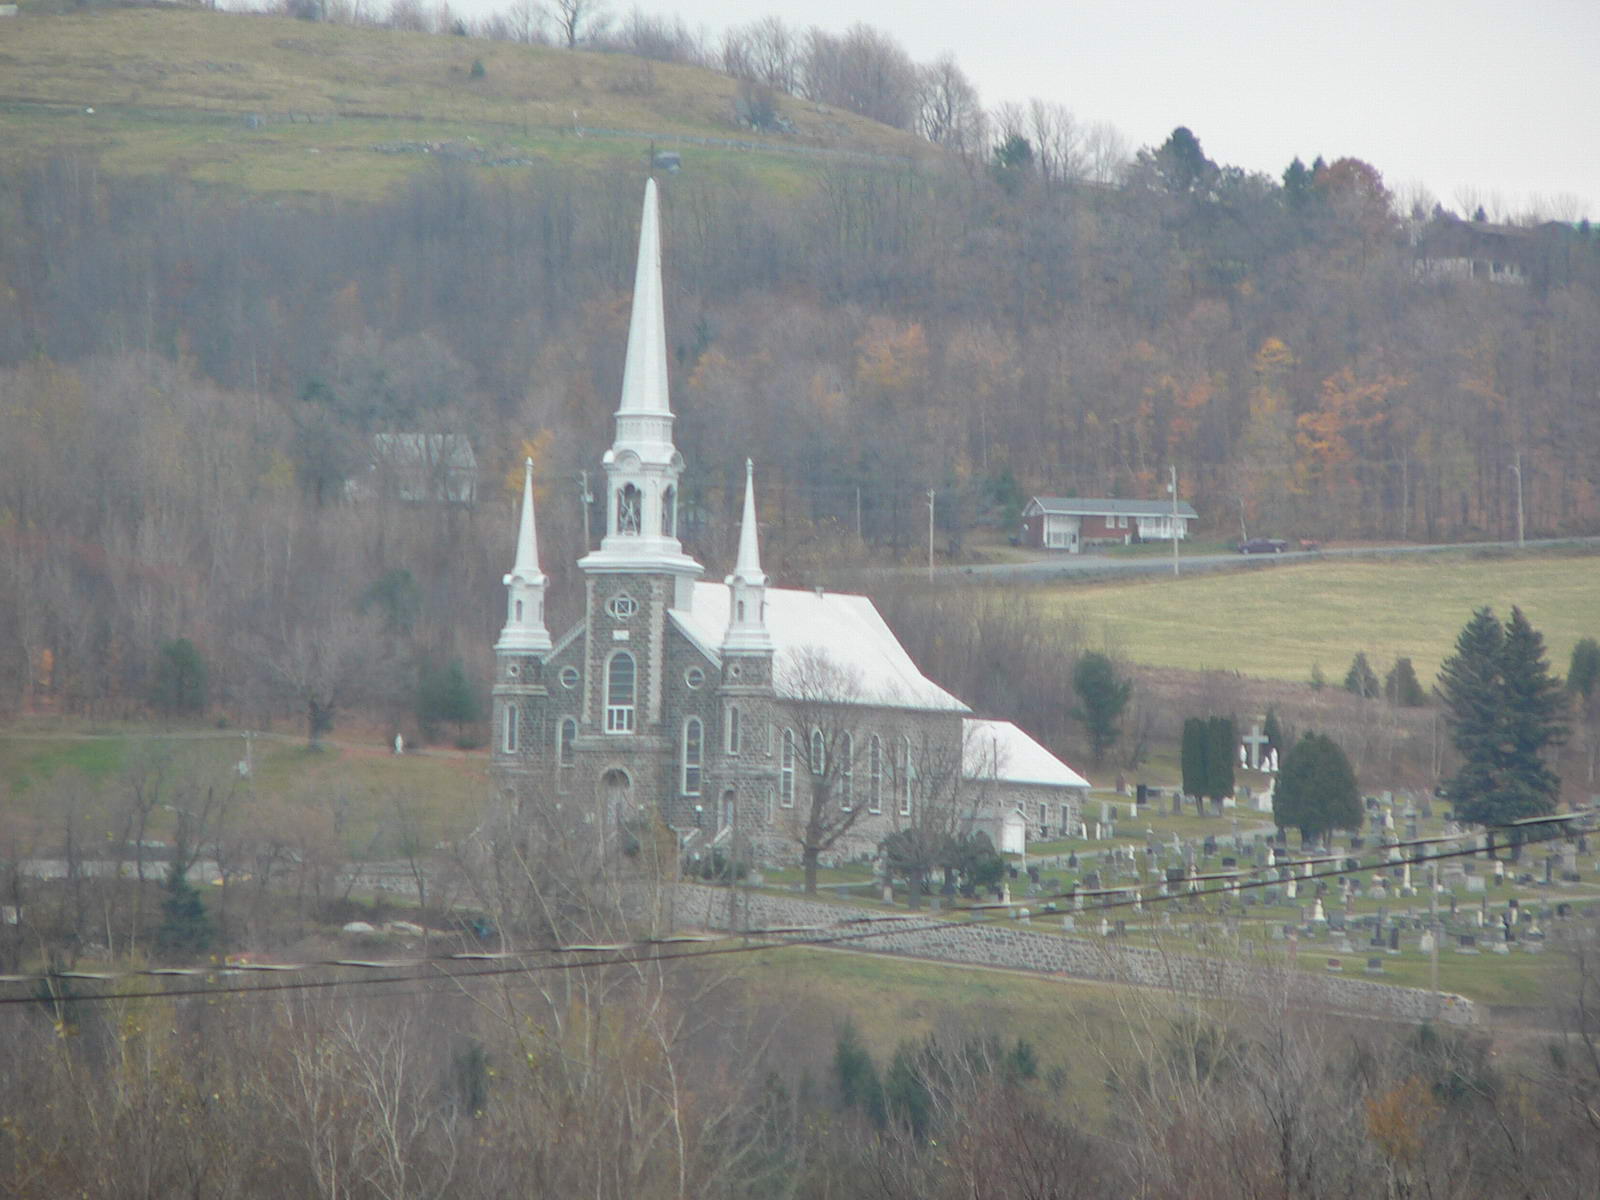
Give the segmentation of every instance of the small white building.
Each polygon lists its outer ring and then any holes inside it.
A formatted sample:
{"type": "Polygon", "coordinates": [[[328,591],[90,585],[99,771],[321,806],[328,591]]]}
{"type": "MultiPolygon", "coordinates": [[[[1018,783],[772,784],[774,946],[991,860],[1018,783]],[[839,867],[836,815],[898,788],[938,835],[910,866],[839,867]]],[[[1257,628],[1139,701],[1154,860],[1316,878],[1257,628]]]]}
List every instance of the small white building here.
{"type": "Polygon", "coordinates": [[[979,811],[974,827],[987,833],[998,850],[1009,853],[1022,853],[1024,839],[1046,840],[1068,836],[1080,821],[1083,808],[1091,783],[1012,722],[969,717],[963,721],[964,777],[970,786],[988,791],[988,801],[979,811]]]}

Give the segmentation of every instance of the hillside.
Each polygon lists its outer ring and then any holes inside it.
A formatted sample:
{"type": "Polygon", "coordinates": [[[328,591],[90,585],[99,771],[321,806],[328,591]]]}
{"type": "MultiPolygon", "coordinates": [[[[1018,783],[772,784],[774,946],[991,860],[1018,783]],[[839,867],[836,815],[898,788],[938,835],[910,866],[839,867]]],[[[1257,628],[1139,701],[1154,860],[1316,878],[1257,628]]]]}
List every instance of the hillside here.
{"type": "Polygon", "coordinates": [[[114,172],[171,174],[254,191],[375,198],[440,152],[482,165],[512,167],[551,161],[577,165],[641,161],[649,141],[692,150],[691,170],[740,160],[781,176],[806,172],[819,155],[904,157],[936,152],[924,142],[847,112],[786,98],[779,105],[793,133],[754,134],[734,122],[735,80],[707,70],[616,55],[315,23],[249,14],[167,10],[118,10],[71,15],[23,14],[8,23],[0,57],[0,150],[12,163],[65,149],[94,152],[114,172]],[[747,148],[702,144],[693,138],[744,143],[747,148]]]}

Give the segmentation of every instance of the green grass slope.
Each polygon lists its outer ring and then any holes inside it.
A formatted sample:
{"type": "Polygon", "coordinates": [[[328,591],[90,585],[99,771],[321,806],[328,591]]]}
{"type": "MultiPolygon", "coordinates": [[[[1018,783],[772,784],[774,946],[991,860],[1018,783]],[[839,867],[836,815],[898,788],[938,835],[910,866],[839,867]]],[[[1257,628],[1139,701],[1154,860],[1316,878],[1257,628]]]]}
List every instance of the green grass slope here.
{"type": "Polygon", "coordinates": [[[1051,588],[1047,602],[1081,621],[1092,642],[1103,640],[1133,661],[1146,665],[1194,670],[1221,669],[1264,678],[1305,681],[1318,663],[1332,686],[1338,686],[1356,651],[1364,651],[1381,675],[1401,655],[1410,657],[1424,686],[1429,686],[1463,626],[1475,608],[1490,604],[1503,619],[1517,604],[1545,637],[1554,671],[1564,675],[1574,642],[1585,636],[1600,636],[1600,557],[1590,554],[1479,555],[1470,552],[1403,560],[1331,559],[1268,569],[1051,588]]]}
{"type": "Polygon", "coordinates": [[[717,170],[736,160],[785,181],[820,169],[819,150],[896,158],[933,151],[918,139],[847,113],[784,97],[779,107],[796,128],[794,134],[755,135],[733,124],[734,81],[710,71],[616,55],[319,24],[266,16],[197,11],[117,10],[70,15],[24,14],[7,21],[0,45],[0,155],[10,162],[64,150],[94,153],[108,170],[133,173],[169,173],[252,191],[369,198],[381,194],[444,149],[465,161],[483,164],[557,161],[580,166],[642,161],[651,134],[667,145],[684,136],[762,143],[760,150],[682,144],[686,170],[717,170]],[[646,137],[575,136],[574,128],[636,131],[646,137]]]}

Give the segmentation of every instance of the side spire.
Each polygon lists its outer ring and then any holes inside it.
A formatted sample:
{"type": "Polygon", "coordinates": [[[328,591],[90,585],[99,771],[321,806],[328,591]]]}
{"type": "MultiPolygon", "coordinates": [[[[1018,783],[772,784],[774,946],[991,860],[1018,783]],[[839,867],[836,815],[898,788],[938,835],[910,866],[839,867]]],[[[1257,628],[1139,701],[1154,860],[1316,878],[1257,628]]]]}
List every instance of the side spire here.
{"type": "Polygon", "coordinates": [[[512,574],[532,580],[536,577],[540,583],[544,581],[539,563],[533,493],[533,460],[529,456],[525,461],[525,473],[522,504],[516,552],[512,574]]]}
{"type": "Polygon", "coordinates": [[[738,555],[734,573],[735,577],[752,586],[763,586],[766,581],[760,562],[757,521],[753,485],[753,460],[748,458],[746,464],[747,472],[738,555]]]}
{"type": "Polygon", "coordinates": [[[753,485],[753,460],[746,459],[747,475],[737,562],[734,571],[725,581],[730,589],[730,621],[722,646],[723,654],[771,654],[775,648],[765,622],[765,587],[767,580],[760,563],[758,527],[753,485]]]}
{"type": "Polygon", "coordinates": [[[514,565],[502,581],[508,590],[507,620],[495,649],[504,652],[533,653],[549,652],[553,645],[544,620],[544,602],[547,580],[539,566],[532,476],[533,466],[531,457],[526,459],[522,504],[514,565]]]}

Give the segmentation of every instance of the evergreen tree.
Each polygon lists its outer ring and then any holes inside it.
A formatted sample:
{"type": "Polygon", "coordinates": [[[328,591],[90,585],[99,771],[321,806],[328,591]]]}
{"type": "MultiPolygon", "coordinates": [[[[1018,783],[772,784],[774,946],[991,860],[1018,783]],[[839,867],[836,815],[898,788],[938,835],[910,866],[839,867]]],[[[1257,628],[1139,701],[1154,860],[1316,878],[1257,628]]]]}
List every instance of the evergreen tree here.
{"type": "Polygon", "coordinates": [[[1371,699],[1379,696],[1379,682],[1363,651],[1358,651],[1353,659],[1344,681],[1344,689],[1364,699],[1371,699]]]}
{"type": "Polygon", "coordinates": [[[425,660],[420,666],[417,689],[417,716],[425,736],[431,739],[435,736],[439,722],[453,723],[461,735],[464,726],[478,720],[482,713],[477,694],[467,677],[461,660],[455,658],[444,670],[425,660]]]}
{"type": "Polygon", "coordinates": [[[1426,696],[1416,675],[1413,665],[1408,657],[1399,657],[1384,680],[1384,695],[1390,702],[1406,707],[1420,707],[1426,704],[1426,696]]]}
{"type": "Polygon", "coordinates": [[[877,1070],[870,1053],[862,1043],[853,1023],[847,1020],[837,1033],[834,1063],[835,1077],[843,1107],[861,1110],[876,1126],[883,1127],[886,1117],[883,1089],[877,1070]]]}
{"type": "Polygon", "coordinates": [[[1462,761],[1459,769],[1446,785],[1457,819],[1478,824],[1498,824],[1553,812],[1559,791],[1559,778],[1542,762],[1543,751],[1564,739],[1562,684],[1549,674],[1542,638],[1515,607],[1510,622],[1503,626],[1488,607],[1476,611],[1458,637],[1454,654],[1443,663],[1439,684],[1454,745],[1462,761]]]}
{"type": "Polygon", "coordinates": [[[1347,757],[1337,743],[1325,735],[1308,732],[1284,756],[1273,794],[1274,823],[1280,828],[1299,828],[1303,841],[1316,841],[1335,829],[1357,830],[1362,824],[1362,811],[1357,783],[1347,757]]]}
{"type": "Polygon", "coordinates": [[[1101,763],[1105,750],[1114,745],[1120,735],[1118,723],[1132,693],[1132,681],[1118,678],[1114,665],[1106,655],[1088,651],[1080,657],[1074,669],[1073,685],[1081,703],[1072,715],[1084,725],[1090,739],[1092,758],[1097,766],[1101,763]]]}
{"type": "Polygon", "coordinates": [[[1560,792],[1560,779],[1544,762],[1545,749],[1562,744],[1569,730],[1566,725],[1567,699],[1562,681],[1551,675],[1542,635],[1532,627],[1520,609],[1514,606],[1505,628],[1501,673],[1505,696],[1504,718],[1507,780],[1512,807],[1524,810],[1520,815],[1541,815],[1553,811],[1560,792]]]}
{"type": "Polygon", "coordinates": [[[883,1081],[884,1106],[887,1114],[919,1141],[927,1136],[933,1116],[933,1098],[923,1074],[921,1055],[913,1043],[903,1041],[897,1047],[883,1081]]]}
{"type": "Polygon", "coordinates": [[[1207,796],[1215,800],[1233,795],[1235,784],[1236,748],[1238,744],[1236,728],[1232,717],[1211,717],[1206,724],[1206,748],[1207,796]]]}
{"type": "Polygon", "coordinates": [[[196,715],[204,711],[207,701],[208,673],[204,659],[193,643],[186,637],[164,643],[160,648],[151,700],[156,709],[166,715],[196,715]]]}
{"type": "Polygon", "coordinates": [[[175,867],[169,874],[166,886],[167,895],[162,902],[163,919],[156,933],[156,944],[164,953],[182,957],[190,957],[203,953],[210,948],[214,935],[214,927],[201,895],[186,878],[186,872],[175,867]]]}
{"type": "Polygon", "coordinates": [[[1600,689],[1600,643],[1593,638],[1583,638],[1575,645],[1572,652],[1567,680],[1567,689],[1583,698],[1585,702],[1591,700],[1600,689]]]}
{"type": "Polygon", "coordinates": [[[1321,691],[1326,685],[1326,679],[1319,663],[1313,662],[1311,670],[1309,684],[1314,691],[1321,691]]]}

